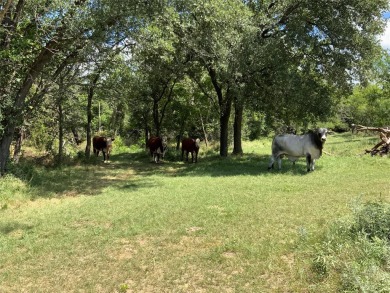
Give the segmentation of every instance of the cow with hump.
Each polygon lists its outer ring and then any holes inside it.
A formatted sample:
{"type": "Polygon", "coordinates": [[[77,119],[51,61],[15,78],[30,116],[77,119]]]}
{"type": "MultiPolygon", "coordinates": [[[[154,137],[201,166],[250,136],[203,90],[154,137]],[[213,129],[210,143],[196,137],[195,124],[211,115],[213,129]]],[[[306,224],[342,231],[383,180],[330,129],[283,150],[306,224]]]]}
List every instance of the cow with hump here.
{"type": "Polygon", "coordinates": [[[110,154],[112,147],[112,143],[115,139],[113,138],[101,136],[95,136],[92,141],[93,145],[93,151],[96,156],[98,156],[100,151],[103,153],[103,161],[108,163],[110,154]]]}
{"type": "Polygon", "coordinates": [[[198,154],[200,145],[200,140],[199,138],[195,139],[191,138],[184,138],[182,141],[182,153],[181,157],[182,161],[184,158],[184,153],[186,153],[186,160],[188,163],[188,157],[190,152],[191,154],[192,164],[194,161],[194,156],[195,158],[195,163],[197,163],[198,154]]]}
{"type": "Polygon", "coordinates": [[[167,139],[164,137],[157,136],[153,136],[148,139],[147,144],[147,148],[149,148],[150,153],[152,160],[157,164],[160,160],[160,156],[163,160],[164,158],[165,153],[167,150],[167,139]]]}
{"type": "Polygon", "coordinates": [[[276,159],[278,162],[279,171],[281,168],[281,159],[283,156],[287,156],[289,160],[295,162],[300,157],[306,157],[307,171],[314,171],[315,165],[315,160],[320,158],[324,144],[327,138],[327,132],[328,132],[326,128],[319,128],[315,130],[303,135],[284,134],[275,136],[272,143],[272,154],[268,168],[268,169],[272,169],[274,165],[276,159]]]}

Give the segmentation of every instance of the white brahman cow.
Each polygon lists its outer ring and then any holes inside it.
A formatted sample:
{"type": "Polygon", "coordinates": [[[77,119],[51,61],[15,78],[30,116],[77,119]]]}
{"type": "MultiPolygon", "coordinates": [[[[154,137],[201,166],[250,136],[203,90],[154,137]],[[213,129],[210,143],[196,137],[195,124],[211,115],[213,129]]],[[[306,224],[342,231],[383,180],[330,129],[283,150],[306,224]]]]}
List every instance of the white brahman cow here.
{"type": "Polygon", "coordinates": [[[281,168],[281,159],[283,156],[287,156],[289,160],[295,162],[300,157],[306,157],[307,167],[307,171],[314,171],[315,165],[315,160],[319,158],[322,154],[323,146],[327,138],[326,136],[328,132],[326,128],[319,128],[314,131],[310,131],[309,133],[302,135],[284,134],[275,136],[272,143],[272,154],[268,168],[269,170],[273,168],[276,158],[278,161],[279,171],[281,168]]]}

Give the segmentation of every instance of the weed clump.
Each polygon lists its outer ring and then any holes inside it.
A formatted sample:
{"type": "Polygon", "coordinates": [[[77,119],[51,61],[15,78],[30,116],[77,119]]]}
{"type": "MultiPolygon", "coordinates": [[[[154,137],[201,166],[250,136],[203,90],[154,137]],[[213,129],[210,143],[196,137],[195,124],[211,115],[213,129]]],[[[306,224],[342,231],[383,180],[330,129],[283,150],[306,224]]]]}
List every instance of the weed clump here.
{"type": "Polygon", "coordinates": [[[361,210],[356,212],[354,224],[351,229],[352,234],[355,235],[363,234],[370,240],[377,238],[390,241],[390,205],[386,204],[373,202],[374,203],[367,203],[361,210]]]}
{"type": "Polygon", "coordinates": [[[312,247],[314,254],[312,261],[312,270],[317,277],[316,280],[320,282],[327,278],[329,281],[333,282],[338,289],[343,292],[390,292],[390,204],[381,202],[372,202],[361,205],[348,219],[339,220],[332,225],[319,243],[315,243],[312,247]]]}

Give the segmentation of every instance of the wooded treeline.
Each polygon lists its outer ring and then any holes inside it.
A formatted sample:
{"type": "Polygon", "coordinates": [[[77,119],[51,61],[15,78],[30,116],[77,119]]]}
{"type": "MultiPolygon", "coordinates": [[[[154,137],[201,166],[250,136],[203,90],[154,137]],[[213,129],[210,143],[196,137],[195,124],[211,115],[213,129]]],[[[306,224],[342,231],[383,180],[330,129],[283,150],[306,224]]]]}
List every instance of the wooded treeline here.
{"type": "MultiPolygon", "coordinates": [[[[17,157],[25,137],[38,143],[52,144],[54,138],[58,140],[58,153],[61,160],[63,141],[71,134],[77,143],[83,138],[87,140],[86,155],[89,157],[91,136],[103,127],[106,132],[127,136],[131,131],[139,133],[145,137],[150,133],[157,135],[167,134],[173,137],[187,135],[212,136],[219,139],[221,156],[228,156],[229,137],[233,137],[233,153],[240,154],[243,128],[247,131],[246,136],[257,136],[257,132],[280,126],[324,121],[334,114],[341,97],[348,95],[356,81],[365,81],[374,67],[387,62],[372,63],[383,56],[376,37],[383,31],[385,23],[381,14],[390,8],[387,0],[330,1],[326,0],[313,1],[197,0],[77,0],[73,1],[13,0],[0,0],[0,66],[0,171],[3,175],[9,157],[17,157]],[[10,144],[14,144],[14,154],[10,154],[10,144]]],[[[344,101],[345,116],[351,117],[351,105],[344,101]]]]}

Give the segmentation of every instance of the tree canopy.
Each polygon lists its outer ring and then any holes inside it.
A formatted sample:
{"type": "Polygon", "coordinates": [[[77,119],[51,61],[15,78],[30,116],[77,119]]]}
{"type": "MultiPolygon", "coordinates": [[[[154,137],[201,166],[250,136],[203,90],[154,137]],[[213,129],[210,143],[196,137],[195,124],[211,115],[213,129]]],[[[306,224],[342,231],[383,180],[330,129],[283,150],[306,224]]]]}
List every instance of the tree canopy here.
{"type": "MultiPolygon", "coordinates": [[[[323,121],[331,116],[340,98],[350,92],[356,82],[367,78],[373,59],[381,53],[377,38],[384,28],[385,22],[381,16],[389,7],[388,0],[324,1],[296,1],[214,0],[148,1],[102,0],[48,1],[2,0],[0,4],[0,63],[2,70],[0,75],[0,170],[3,174],[10,156],[10,146],[20,135],[23,126],[41,123],[45,120],[33,119],[53,107],[58,114],[59,132],[79,128],[86,132],[89,144],[94,121],[94,101],[103,101],[109,110],[106,128],[123,134],[131,128],[138,128],[147,133],[159,134],[166,132],[173,136],[189,133],[212,134],[220,140],[220,156],[228,155],[229,140],[234,136],[234,152],[241,153],[241,131],[246,113],[257,113],[270,125],[323,121]],[[232,112],[234,120],[234,133],[230,131],[232,112]],[[215,127],[217,121],[219,131],[206,129],[215,127]]],[[[383,80],[389,75],[382,69],[383,80]]],[[[383,87],[388,88],[388,80],[383,87]]]]}

